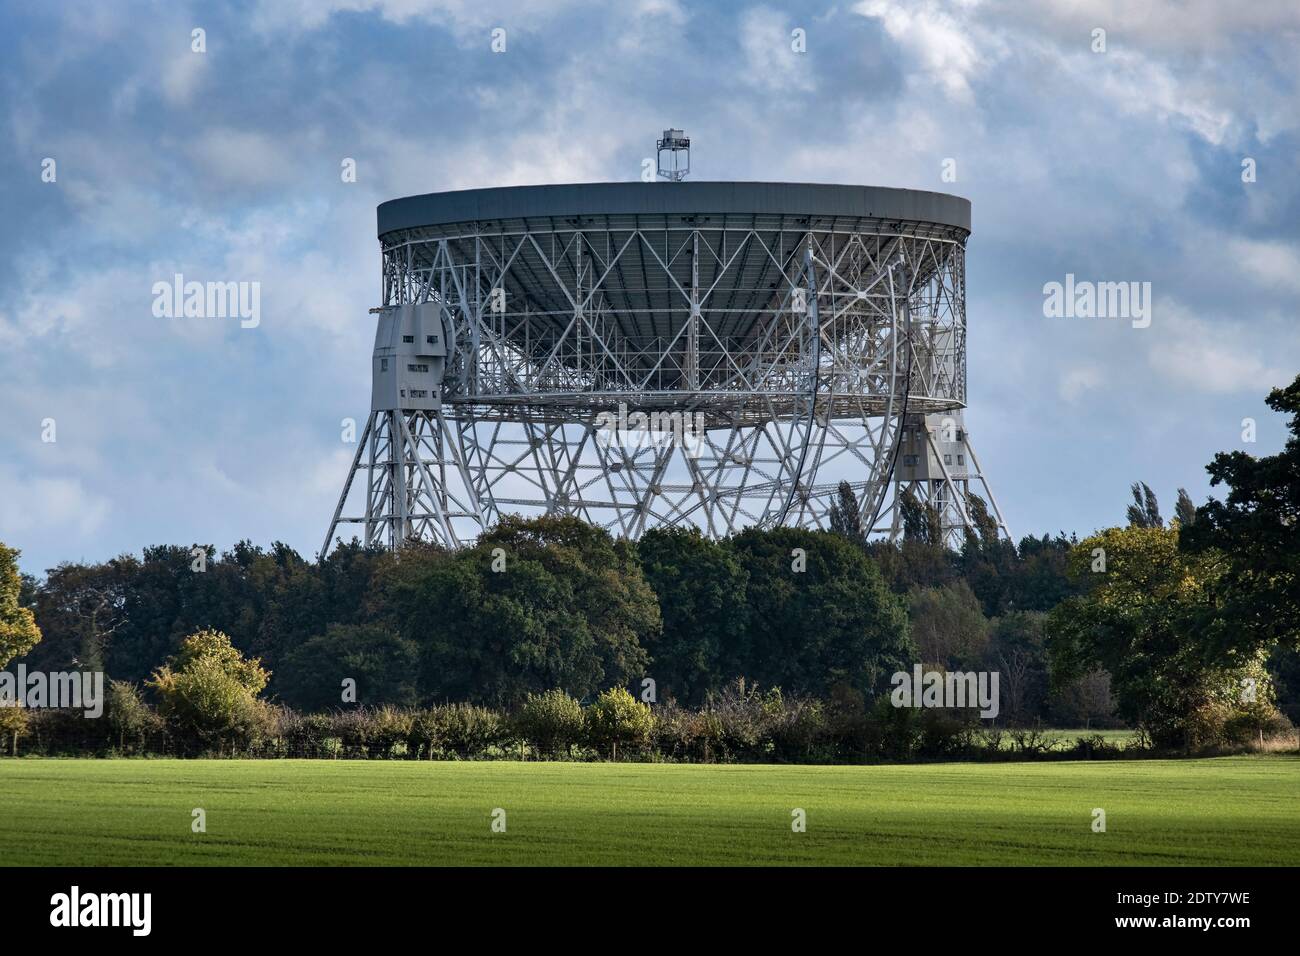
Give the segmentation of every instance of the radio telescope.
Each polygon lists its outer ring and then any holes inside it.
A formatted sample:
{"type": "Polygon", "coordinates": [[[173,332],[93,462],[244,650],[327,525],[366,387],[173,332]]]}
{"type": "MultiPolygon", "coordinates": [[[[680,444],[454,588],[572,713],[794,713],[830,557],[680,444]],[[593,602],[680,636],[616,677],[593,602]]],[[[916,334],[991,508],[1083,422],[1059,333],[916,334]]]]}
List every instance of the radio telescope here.
{"type": "Polygon", "coordinates": [[[718,538],[748,526],[825,527],[841,480],[857,494],[860,527],[875,535],[898,536],[904,494],[935,507],[945,539],[956,545],[972,522],[969,495],[984,497],[1002,535],[1007,530],[976,459],[963,419],[966,397],[965,243],[970,231],[970,202],[947,194],[865,186],[677,180],[478,189],[399,198],[378,206],[383,285],[372,362],[372,406],[326,536],[325,549],[353,523],[364,543],[396,548],[413,535],[452,547],[471,541],[505,514],[567,514],[633,539],[652,526],[693,525],[718,538]]]}

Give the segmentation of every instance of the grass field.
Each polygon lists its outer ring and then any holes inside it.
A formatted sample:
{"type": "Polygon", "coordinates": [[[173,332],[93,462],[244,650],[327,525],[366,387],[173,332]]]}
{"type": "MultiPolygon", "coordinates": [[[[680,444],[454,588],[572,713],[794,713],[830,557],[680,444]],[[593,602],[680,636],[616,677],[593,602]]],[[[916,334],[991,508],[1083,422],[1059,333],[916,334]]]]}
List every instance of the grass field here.
{"type": "Polygon", "coordinates": [[[0,845],[6,865],[393,864],[1054,864],[1300,864],[1300,757],[1248,756],[1197,760],[833,767],[451,762],[82,760],[0,760],[0,845]],[[206,810],[207,834],[191,833],[191,809],[206,810]],[[791,808],[807,811],[807,833],[791,832],[791,808]],[[507,833],[491,833],[491,812],[506,809],[507,833]],[[1091,832],[1094,807],[1106,809],[1107,833],[1091,832]]]}

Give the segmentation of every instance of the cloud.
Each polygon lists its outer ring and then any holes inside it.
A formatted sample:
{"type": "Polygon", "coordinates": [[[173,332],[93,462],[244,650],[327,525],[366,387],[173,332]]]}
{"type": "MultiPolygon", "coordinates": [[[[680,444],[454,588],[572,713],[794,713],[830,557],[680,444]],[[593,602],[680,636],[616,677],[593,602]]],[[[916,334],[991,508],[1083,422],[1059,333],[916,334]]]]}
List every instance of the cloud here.
{"type": "Polygon", "coordinates": [[[184,106],[190,103],[207,72],[208,64],[208,52],[195,52],[192,48],[182,48],[167,58],[162,70],[160,78],[161,89],[166,100],[173,106],[184,106]]]}
{"type": "Polygon", "coordinates": [[[1060,377],[1059,394],[1067,402],[1073,404],[1078,402],[1081,398],[1095,390],[1103,384],[1104,378],[1101,369],[1093,365],[1082,365],[1064,369],[1060,377]]]}
{"type": "Polygon", "coordinates": [[[1243,272],[1262,285],[1295,293],[1300,293],[1300,245],[1280,240],[1258,240],[1235,236],[1227,241],[1229,254],[1243,272]]]}
{"type": "Polygon", "coordinates": [[[110,510],[109,502],[102,496],[88,490],[79,479],[54,476],[25,474],[7,466],[0,466],[0,540],[21,548],[34,539],[62,538],[66,546],[65,553],[76,554],[84,545],[84,541],[102,527],[110,510]]]}
{"type": "Polygon", "coordinates": [[[252,19],[253,28],[261,32],[278,33],[321,29],[337,14],[374,14],[386,21],[400,26],[418,22],[446,25],[465,42],[479,41],[486,51],[488,44],[487,30],[500,26],[510,29],[534,30],[574,7],[603,7],[599,0],[549,0],[545,4],[531,0],[257,0],[252,19]]]}
{"type": "Polygon", "coordinates": [[[1135,115],[1152,114],[1165,121],[1173,120],[1185,124],[1206,142],[1216,145],[1223,143],[1234,118],[1231,110],[1215,102],[1214,92],[1197,82],[1180,81],[1167,67],[1126,51],[1112,51],[1103,55],[1111,69],[1100,72],[1101,88],[1121,111],[1135,115]]]}
{"type": "MultiPolygon", "coordinates": [[[[1211,322],[1200,319],[1179,303],[1163,299],[1156,303],[1152,328],[1141,331],[1154,333],[1148,345],[1148,360],[1151,368],[1161,376],[1167,385],[1213,394],[1258,393],[1290,379],[1293,374],[1265,359],[1252,344],[1252,336],[1244,323],[1221,319],[1211,322]]],[[[1277,357],[1275,353],[1269,353],[1270,360],[1277,357]]]]}
{"type": "MultiPolygon", "coordinates": [[[[1126,0],[1047,0],[1025,14],[1025,19],[1058,31],[1087,35],[1094,26],[1103,28],[1121,43],[1132,46],[1154,47],[1163,52],[1221,50],[1232,45],[1243,35],[1269,35],[1281,31],[1300,29],[1300,9],[1290,0],[1258,0],[1246,5],[1226,4],[1218,0],[1145,0],[1141,4],[1126,0]]],[[[1014,10],[1016,6],[1003,5],[1003,9],[1014,10]]]]}
{"type": "Polygon", "coordinates": [[[791,93],[812,91],[817,84],[809,71],[807,53],[796,53],[792,45],[792,25],[785,15],[766,7],[758,7],[747,11],[740,17],[739,38],[744,58],[744,78],[752,86],[777,92],[791,93]]]}
{"type": "Polygon", "coordinates": [[[259,187],[283,183],[290,177],[301,173],[301,166],[295,162],[284,137],[271,132],[216,126],[206,130],[187,149],[194,166],[218,182],[243,187],[259,187]]]}
{"type": "Polygon", "coordinates": [[[887,34],[914,58],[919,67],[918,72],[958,102],[969,103],[973,98],[971,82],[979,71],[989,65],[989,58],[998,52],[990,48],[977,49],[980,37],[977,33],[975,11],[976,4],[965,2],[949,5],[932,2],[901,2],[897,0],[863,0],[853,8],[862,16],[879,20],[887,34]]]}

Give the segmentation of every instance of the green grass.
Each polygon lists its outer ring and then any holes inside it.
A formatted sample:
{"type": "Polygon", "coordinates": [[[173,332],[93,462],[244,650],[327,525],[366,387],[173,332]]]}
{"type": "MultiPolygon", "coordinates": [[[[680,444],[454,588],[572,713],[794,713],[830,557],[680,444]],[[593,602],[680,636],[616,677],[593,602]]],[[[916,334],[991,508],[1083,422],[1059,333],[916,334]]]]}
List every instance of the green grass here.
{"type": "Polygon", "coordinates": [[[89,865],[182,864],[1011,864],[1300,864],[1300,757],[1247,756],[1212,759],[840,767],[448,762],[86,760],[0,759],[0,844],[5,864],[89,865]],[[507,810],[507,833],[490,832],[490,814],[496,806],[507,810]],[[807,833],[791,833],[791,808],[807,810],[807,833]],[[207,812],[207,834],[191,833],[191,809],[207,812]],[[1107,833],[1090,831],[1094,806],[1107,812],[1107,833]]]}

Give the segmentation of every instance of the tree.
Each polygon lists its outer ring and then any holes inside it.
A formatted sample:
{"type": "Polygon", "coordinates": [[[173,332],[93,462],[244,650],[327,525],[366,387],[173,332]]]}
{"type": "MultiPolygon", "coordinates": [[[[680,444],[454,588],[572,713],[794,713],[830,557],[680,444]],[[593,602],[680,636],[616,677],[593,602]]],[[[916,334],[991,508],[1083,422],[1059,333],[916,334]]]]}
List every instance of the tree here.
{"type": "Polygon", "coordinates": [[[585,723],[584,713],[579,702],[561,690],[552,690],[536,695],[530,694],[515,716],[515,727],[520,737],[532,745],[540,753],[552,755],[567,754],[575,743],[579,742],[583,734],[585,723]]]}
{"type": "Polygon", "coordinates": [[[938,665],[945,668],[959,668],[977,663],[983,654],[989,638],[989,625],[977,598],[965,581],[958,581],[941,587],[915,590],[908,596],[910,631],[921,662],[938,665]]]}
{"type": "Polygon", "coordinates": [[[838,533],[854,542],[862,542],[865,538],[862,523],[859,501],[850,484],[846,481],[841,481],[838,486],[836,499],[831,503],[828,514],[829,527],[831,531],[838,533]]]}
{"type": "Polygon", "coordinates": [[[1049,716],[1060,725],[1089,728],[1093,726],[1093,721],[1114,721],[1116,706],[1112,692],[1110,675],[1101,667],[1094,666],[1077,677],[1052,688],[1049,704],[1049,716]]]}
{"type": "MultiPolygon", "coordinates": [[[[139,683],[147,679],[154,668],[178,649],[185,636],[206,627],[230,628],[232,623],[217,612],[210,598],[217,572],[210,564],[205,572],[194,572],[194,547],[165,545],[144,548],[142,560],[126,554],[105,564],[81,569],[71,566],[65,570],[70,579],[62,588],[89,608],[101,595],[112,596],[112,631],[105,628],[99,618],[90,618],[84,609],[81,614],[86,630],[101,630],[106,636],[99,639],[105,668],[113,677],[139,683]]],[[[202,551],[205,563],[212,555],[210,548],[202,551]]]]}
{"type": "Polygon", "coordinates": [[[1048,612],[1066,598],[1080,592],[1081,584],[1072,579],[1068,571],[1068,558],[1077,540],[1060,532],[1054,538],[1045,534],[1040,539],[1030,535],[1022,539],[1018,547],[1018,556],[1007,576],[1006,587],[997,613],[1006,613],[1016,610],[1048,612]]]}
{"type": "Polygon", "coordinates": [[[19,551],[0,543],[0,667],[4,667],[9,661],[30,651],[41,639],[41,633],[36,624],[33,612],[19,602],[22,584],[17,565],[19,551]]]}
{"type": "Polygon", "coordinates": [[[1178,520],[1180,528],[1189,527],[1195,522],[1196,507],[1186,489],[1179,487],[1174,517],[1178,520]]]}
{"type": "Polygon", "coordinates": [[[618,746],[623,745],[625,749],[642,747],[649,743],[655,724],[653,713],[647,705],[635,699],[625,688],[615,687],[602,692],[586,712],[587,731],[592,744],[598,749],[607,751],[613,760],[618,760],[618,746]]]}
{"type": "Polygon", "coordinates": [[[962,551],[956,556],[955,565],[964,580],[980,599],[988,616],[1003,612],[1007,603],[1007,593],[1017,569],[1017,554],[1014,545],[1001,537],[997,520],[991,515],[985,502],[980,496],[971,493],[966,495],[967,513],[975,529],[964,529],[962,551]]]}
{"type": "Polygon", "coordinates": [[[921,541],[904,539],[894,542],[879,540],[867,542],[864,547],[865,552],[876,565],[890,589],[896,594],[904,595],[916,588],[939,586],[955,580],[959,577],[952,552],[941,545],[932,545],[921,541]]]}
{"type": "Polygon", "coordinates": [[[862,549],[835,533],[791,528],[749,529],[735,536],[732,544],[748,576],[749,627],[736,656],[722,662],[726,678],[745,676],[765,687],[779,687],[790,693],[824,696],[835,683],[844,682],[867,693],[886,675],[911,662],[914,652],[908,636],[905,603],[886,588],[878,570],[862,549]]]}
{"type": "Polygon", "coordinates": [[[1141,528],[1156,528],[1163,527],[1163,520],[1160,513],[1156,496],[1150,487],[1143,482],[1135,482],[1130,488],[1135,503],[1128,506],[1126,516],[1130,527],[1141,528]]]}
{"type": "Polygon", "coordinates": [[[232,645],[229,637],[220,631],[202,630],[185,639],[179,651],[169,662],[158,669],[147,684],[159,696],[159,713],[184,735],[191,735],[206,745],[222,747],[252,735],[260,715],[257,696],[265,688],[270,676],[258,659],[247,659],[232,645]]]}
{"type": "Polygon", "coordinates": [[[655,641],[651,671],[661,696],[692,704],[699,704],[710,690],[720,688],[725,681],[723,661],[736,659],[748,625],[748,576],[735,552],[728,544],[705,538],[697,528],[654,528],[646,532],[636,546],[646,581],[655,594],[663,623],[661,636],[655,641]]]}
{"type": "Polygon", "coordinates": [[[18,700],[9,702],[0,702],[0,739],[8,739],[10,746],[10,755],[16,757],[18,753],[18,740],[22,737],[27,735],[29,724],[28,710],[18,700]]]}
{"type": "Polygon", "coordinates": [[[250,635],[250,648],[267,662],[268,667],[276,668],[306,642],[323,635],[331,624],[360,626],[375,623],[369,601],[376,575],[399,557],[377,546],[365,547],[355,540],[341,543],[316,564],[307,563],[289,549],[276,544],[269,555],[257,550],[241,559],[237,553],[222,558],[223,567],[231,557],[240,560],[240,567],[265,610],[242,631],[250,635]]]}
{"type": "Polygon", "coordinates": [[[938,547],[943,546],[942,522],[940,513],[936,507],[928,502],[921,502],[909,488],[899,496],[897,506],[900,510],[904,541],[915,541],[938,547]]]}
{"type": "Polygon", "coordinates": [[[109,685],[107,695],[106,719],[111,730],[117,735],[119,751],[125,753],[127,737],[142,740],[146,734],[155,728],[159,722],[158,718],[142,699],[135,685],[122,681],[112,681],[109,685]]]}
{"type": "Polygon", "coordinates": [[[423,698],[514,705],[530,694],[560,686],[581,699],[613,681],[624,683],[646,676],[651,650],[661,630],[659,606],[627,541],[614,541],[607,532],[572,517],[547,516],[529,520],[508,515],[473,547],[452,553],[431,546],[409,545],[378,577],[376,603],[380,619],[420,646],[420,691],[423,698]]]}
{"type": "Polygon", "coordinates": [[[1224,484],[1229,491],[1223,500],[1212,498],[1197,510],[1195,521],[1180,531],[1180,547],[1189,555],[1220,555],[1223,574],[1214,582],[1215,612],[1201,619],[1200,638],[1216,653],[1245,659],[1276,644],[1286,648],[1300,648],[1300,375],[1287,388],[1273,390],[1266,400],[1272,410],[1289,414],[1288,427],[1290,435],[1279,454],[1257,458],[1240,451],[1217,454],[1207,468],[1213,488],[1224,484]]]}
{"type": "Polygon", "coordinates": [[[372,707],[381,705],[412,706],[418,701],[417,681],[419,664],[419,645],[382,625],[330,624],[323,635],[316,636],[290,652],[277,674],[274,689],[279,698],[292,706],[308,710],[322,710],[338,707],[343,700],[343,682],[348,679],[355,681],[356,702],[372,707]]]}
{"type": "MultiPolygon", "coordinates": [[[[1003,552],[1012,546],[1001,537],[998,521],[989,510],[987,504],[982,497],[974,493],[967,493],[965,497],[968,515],[975,528],[974,534],[980,550],[984,553],[1003,552]]],[[[972,535],[971,530],[967,529],[967,535],[972,535]]]]}
{"type": "Polygon", "coordinates": [[[1230,717],[1245,669],[1254,659],[1210,655],[1196,637],[1196,622],[1212,609],[1212,593],[1221,561],[1215,554],[1183,554],[1178,549],[1178,529],[1131,527],[1110,529],[1081,542],[1071,556],[1071,571],[1078,576],[1092,576],[1092,587],[1082,595],[1067,600],[1052,612],[1050,644],[1053,683],[1059,688],[1098,666],[1109,672],[1120,715],[1149,733],[1157,747],[1199,746],[1223,724],[1207,725],[1203,716],[1212,709],[1230,717]],[[1094,572],[1097,548],[1104,552],[1105,572],[1094,572]]]}
{"type": "Polygon", "coordinates": [[[1046,648],[1046,613],[1031,611],[1013,611],[991,622],[989,644],[986,654],[989,664],[1000,673],[1000,691],[1002,699],[1002,713],[1010,723],[1027,723],[1032,718],[1040,715],[1048,686],[1048,662],[1046,648]]]}

